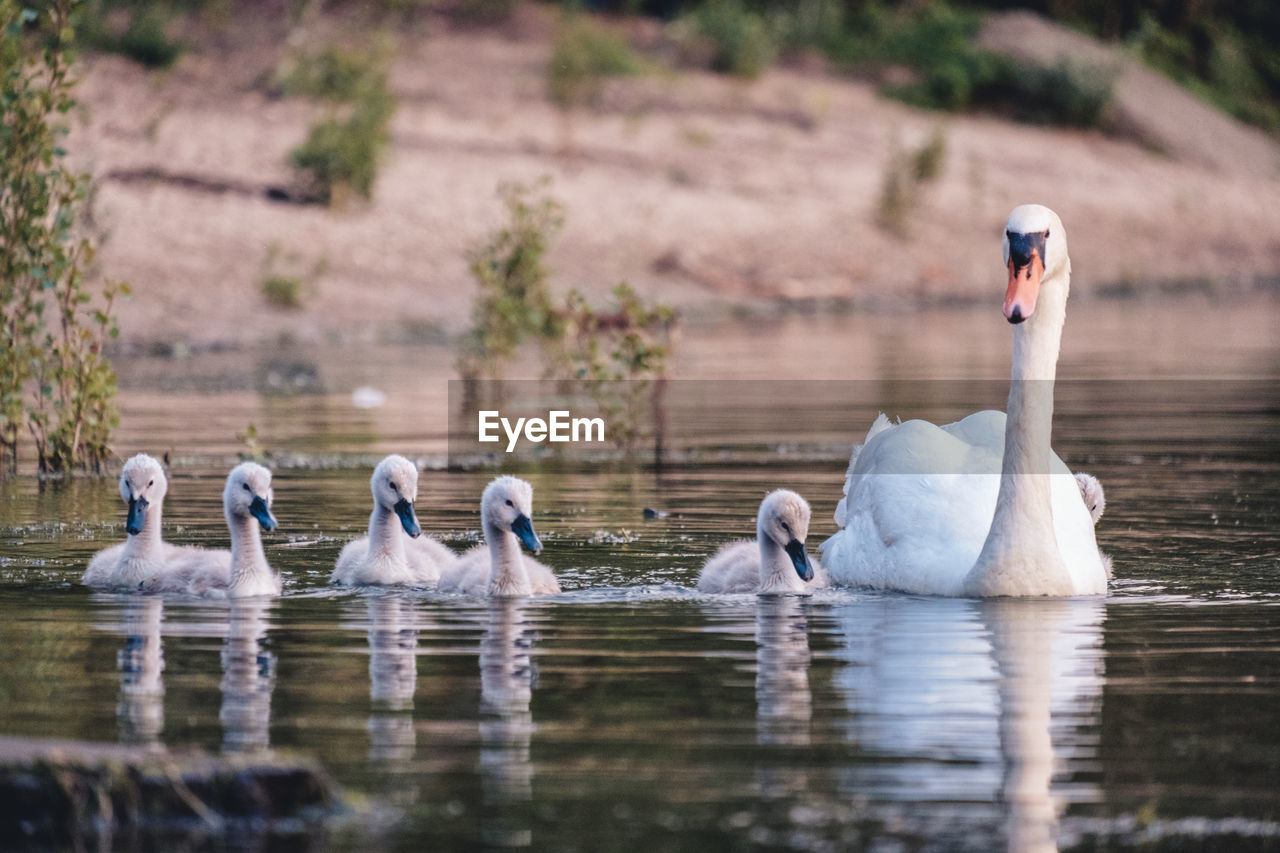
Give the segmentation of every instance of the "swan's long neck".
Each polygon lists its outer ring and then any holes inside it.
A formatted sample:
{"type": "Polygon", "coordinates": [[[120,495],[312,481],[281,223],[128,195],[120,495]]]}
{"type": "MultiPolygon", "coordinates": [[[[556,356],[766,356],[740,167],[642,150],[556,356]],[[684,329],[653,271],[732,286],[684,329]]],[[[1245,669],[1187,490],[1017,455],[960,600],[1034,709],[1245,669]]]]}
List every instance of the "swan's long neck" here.
{"type": "Polygon", "coordinates": [[[156,501],[147,507],[142,528],[139,532],[128,536],[122,557],[126,560],[147,561],[159,561],[162,557],[162,538],[161,534],[163,501],[156,501]]]}
{"type": "Polygon", "coordinates": [[[758,524],[757,536],[760,558],[759,581],[759,592],[792,592],[804,589],[803,583],[797,574],[790,558],[782,547],[758,524]]]}
{"type": "Polygon", "coordinates": [[[273,573],[265,558],[258,522],[252,517],[227,514],[227,520],[231,541],[230,577],[228,587],[228,595],[254,587],[271,577],[273,573]]]}
{"type": "MultiPolygon", "coordinates": [[[[1067,568],[1060,555],[1053,526],[1050,474],[1054,378],[1064,320],[1067,282],[1045,280],[1037,312],[1026,322],[1013,328],[1013,360],[1000,485],[993,521],[979,557],[964,582],[967,593],[982,596],[1071,595],[1075,591],[1067,568]]],[[[1054,278],[1063,279],[1069,274],[1062,271],[1054,278]]]]}
{"type": "Polygon", "coordinates": [[[519,540],[513,532],[502,529],[486,517],[483,522],[485,539],[488,544],[491,563],[491,570],[488,594],[492,596],[516,596],[533,594],[527,570],[522,559],[519,540]]]}
{"type": "Polygon", "coordinates": [[[165,558],[161,534],[162,522],[162,501],[156,501],[147,508],[142,528],[138,533],[128,535],[113,582],[120,587],[133,587],[155,575],[162,568],[165,558]]]}
{"type": "Polygon", "coordinates": [[[404,536],[401,523],[395,513],[377,504],[371,515],[368,533],[369,555],[372,560],[387,561],[403,567],[406,562],[404,536]]]}

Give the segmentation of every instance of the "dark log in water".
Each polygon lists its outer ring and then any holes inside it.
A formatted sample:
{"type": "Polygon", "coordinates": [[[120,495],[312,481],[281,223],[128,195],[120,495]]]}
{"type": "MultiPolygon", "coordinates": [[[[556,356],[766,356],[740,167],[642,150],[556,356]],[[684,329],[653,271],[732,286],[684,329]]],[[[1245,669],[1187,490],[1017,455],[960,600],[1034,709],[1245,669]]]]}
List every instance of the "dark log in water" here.
{"type": "Polygon", "coordinates": [[[133,833],[167,836],[195,833],[291,834],[315,829],[315,825],[343,809],[340,791],[319,764],[306,759],[269,752],[251,756],[239,755],[210,756],[200,752],[173,753],[160,749],[53,740],[0,738],[0,848],[21,841],[60,845],[89,838],[133,833]]]}

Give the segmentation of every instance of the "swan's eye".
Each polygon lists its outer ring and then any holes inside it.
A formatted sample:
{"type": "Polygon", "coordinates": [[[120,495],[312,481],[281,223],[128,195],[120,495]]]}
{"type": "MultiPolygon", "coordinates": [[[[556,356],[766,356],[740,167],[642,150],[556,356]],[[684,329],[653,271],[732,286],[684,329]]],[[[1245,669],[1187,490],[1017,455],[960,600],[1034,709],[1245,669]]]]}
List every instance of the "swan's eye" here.
{"type": "Polygon", "coordinates": [[[392,490],[398,492],[398,487],[396,483],[394,482],[390,482],[389,485],[392,490]]]}
{"type": "Polygon", "coordinates": [[[153,486],[154,484],[154,479],[153,479],[149,481],[148,486],[149,487],[153,486]]]}
{"type": "Polygon", "coordinates": [[[250,486],[246,483],[243,484],[243,489],[246,491],[251,491],[251,490],[250,486]]]}
{"type": "Polygon", "coordinates": [[[505,501],[505,504],[510,507],[514,507],[513,501],[509,499],[505,501]]]}
{"type": "Polygon", "coordinates": [[[791,531],[789,525],[785,522],[780,522],[782,528],[785,532],[790,533],[791,531]]]}

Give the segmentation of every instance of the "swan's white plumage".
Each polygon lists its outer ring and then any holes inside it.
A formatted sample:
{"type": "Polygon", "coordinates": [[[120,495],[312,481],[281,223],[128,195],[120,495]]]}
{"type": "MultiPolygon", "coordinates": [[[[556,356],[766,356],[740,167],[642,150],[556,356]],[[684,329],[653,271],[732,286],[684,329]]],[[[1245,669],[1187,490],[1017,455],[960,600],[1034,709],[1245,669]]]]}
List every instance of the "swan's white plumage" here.
{"type": "Polygon", "coordinates": [[[141,529],[127,535],[126,541],[106,548],[94,555],[81,579],[84,584],[99,588],[134,591],[140,583],[164,571],[196,550],[165,543],[161,537],[163,504],[167,491],[167,478],[160,462],[147,454],[138,454],[126,461],[122,469],[119,485],[120,496],[127,503],[143,501],[141,529]]]}
{"type": "Polygon", "coordinates": [[[894,425],[882,414],[876,419],[863,445],[853,452],[836,518],[842,529],[821,545],[822,561],[836,583],[936,595],[1084,595],[1105,593],[1107,576],[1093,534],[1093,523],[1074,477],[1049,446],[1052,417],[1052,391],[1071,269],[1064,230],[1056,214],[1037,204],[1015,208],[1007,223],[1003,246],[1011,280],[1004,311],[1014,325],[1014,356],[1009,407],[1014,419],[995,411],[983,411],[942,427],[918,420],[894,425]]]}
{"type": "Polygon", "coordinates": [[[505,596],[560,593],[561,589],[557,578],[549,567],[521,553],[519,540],[513,527],[523,523],[528,524],[528,535],[536,542],[532,529],[532,486],[525,481],[509,476],[500,476],[485,488],[481,501],[481,519],[486,543],[470,549],[442,572],[438,586],[439,591],[476,595],[505,596]]]}
{"type": "Polygon", "coordinates": [[[707,560],[700,572],[696,589],[708,593],[808,594],[814,589],[829,586],[826,570],[811,560],[814,576],[810,581],[801,580],[790,558],[783,549],[792,538],[803,544],[807,539],[811,508],[799,494],[786,490],[778,490],[767,495],[760,505],[757,516],[757,539],[732,542],[725,545],[707,560]]]}
{"type": "MultiPolygon", "coordinates": [[[[879,430],[862,446],[846,479],[845,527],[821,545],[822,560],[836,583],[950,596],[965,595],[964,581],[978,558],[994,517],[1002,466],[1005,412],[982,410],[954,423],[938,426],[918,419],[879,430]]],[[[1068,566],[1081,567],[1073,576],[1082,587],[1096,586],[1093,569],[1098,559],[1089,559],[1082,548],[1095,546],[1091,520],[1073,474],[1055,453],[1050,460],[1054,532],[1068,566]]]]}
{"type": "Polygon", "coordinates": [[[407,532],[395,506],[402,500],[408,503],[407,513],[416,528],[417,522],[414,507],[417,498],[418,472],[413,462],[399,455],[389,455],[376,466],[370,481],[374,504],[367,535],[349,543],[342,550],[330,579],[331,583],[342,585],[402,585],[423,586],[437,583],[443,568],[457,560],[457,554],[425,533],[414,537],[407,532]]]}
{"type": "Polygon", "coordinates": [[[256,463],[246,462],[234,467],[227,478],[223,494],[223,509],[231,540],[231,550],[189,548],[163,571],[139,585],[142,592],[169,593],[215,598],[238,598],[279,595],[282,590],[282,581],[267,562],[261,541],[260,526],[273,530],[276,524],[270,510],[273,500],[270,470],[256,463]]]}

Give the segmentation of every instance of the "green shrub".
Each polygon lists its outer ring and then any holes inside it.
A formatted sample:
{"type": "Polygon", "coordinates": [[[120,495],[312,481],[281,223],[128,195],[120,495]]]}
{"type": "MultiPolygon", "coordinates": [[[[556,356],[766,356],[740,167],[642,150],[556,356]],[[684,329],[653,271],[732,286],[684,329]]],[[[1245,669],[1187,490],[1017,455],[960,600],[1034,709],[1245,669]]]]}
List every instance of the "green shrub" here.
{"type": "Polygon", "coordinates": [[[315,280],[322,275],[327,267],[327,263],[323,258],[305,269],[302,257],[296,253],[286,252],[276,243],[269,246],[261,266],[260,288],[268,304],[287,309],[297,309],[302,307],[307,296],[314,290],[315,280]]]}
{"type": "Polygon", "coordinates": [[[113,312],[115,300],[129,291],[125,284],[106,282],[99,288],[91,286],[88,274],[93,265],[94,247],[81,233],[82,218],[88,206],[89,177],[69,170],[59,138],[67,131],[58,118],[73,109],[70,70],[73,61],[71,0],[56,0],[41,15],[10,0],[0,0],[0,214],[0,448],[9,467],[16,467],[20,440],[25,431],[32,437],[41,474],[84,468],[99,471],[106,458],[111,431],[118,421],[113,401],[116,390],[115,373],[102,354],[106,340],[119,334],[113,312]]]}
{"type": "Polygon", "coordinates": [[[583,384],[610,428],[614,443],[630,453],[644,435],[646,422],[657,432],[657,417],[649,417],[661,404],[677,316],[672,308],[658,303],[648,304],[626,283],[619,283],[612,292],[615,304],[605,311],[593,307],[579,291],[571,291],[566,300],[561,360],[569,366],[574,378],[583,384]]]}
{"type": "Polygon", "coordinates": [[[710,47],[709,66],[713,70],[749,79],[757,78],[773,61],[778,51],[778,44],[771,26],[761,15],[748,9],[741,0],[709,0],[681,22],[684,30],[706,41],[710,47]]]}
{"type": "Polygon", "coordinates": [[[367,72],[352,92],[354,103],[313,126],[306,141],[291,153],[291,162],[299,172],[300,193],[305,199],[342,207],[353,194],[367,200],[371,198],[380,160],[390,139],[389,126],[395,103],[388,90],[385,71],[367,72]]]}
{"type": "Polygon", "coordinates": [[[845,32],[828,40],[828,54],[850,68],[869,70],[890,66],[903,66],[914,71],[914,80],[885,86],[882,94],[918,107],[951,111],[980,110],[995,112],[1023,122],[1086,127],[1100,126],[1112,96],[1115,70],[1082,67],[1065,61],[1050,68],[1027,66],[976,46],[975,35],[982,19],[977,12],[955,9],[940,1],[893,11],[869,3],[847,26],[845,32]]]}
{"type": "Polygon", "coordinates": [[[1280,60],[1272,47],[1255,45],[1251,48],[1240,32],[1225,22],[1198,21],[1188,31],[1177,33],[1165,28],[1149,13],[1144,13],[1139,26],[1130,39],[1131,48],[1147,63],[1187,88],[1195,95],[1242,120],[1275,132],[1280,128],[1280,60]]]}
{"type": "Polygon", "coordinates": [[[164,69],[173,65],[187,49],[183,43],[169,38],[168,33],[171,16],[167,5],[154,2],[142,2],[129,5],[127,26],[120,32],[111,31],[104,24],[106,10],[102,2],[89,2],[79,12],[84,24],[79,28],[78,36],[82,44],[101,51],[123,55],[149,69],[164,69]]]}
{"type": "Polygon", "coordinates": [[[576,14],[565,18],[560,25],[547,69],[548,92],[551,99],[561,109],[569,109],[594,102],[598,98],[605,80],[610,77],[640,74],[645,71],[645,62],[632,51],[623,38],[605,29],[588,16],[576,14]]]}
{"type": "Polygon", "coordinates": [[[117,51],[150,69],[164,69],[173,65],[185,50],[185,44],[169,39],[167,32],[169,21],[169,15],[159,6],[146,6],[133,12],[129,25],[119,39],[117,51]]]}
{"type": "Polygon", "coordinates": [[[350,103],[362,97],[365,88],[376,83],[377,76],[382,73],[382,64],[379,57],[366,53],[349,50],[333,45],[329,45],[315,52],[288,54],[276,73],[276,80],[270,89],[284,95],[316,97],[341,103],[350,103]]]}
{"type": "Polygon", "coordinates": [[[988,78],[981,81],[973,95],[974,105],[1006,114],[1019,121],[1035,124],[1056,125],[1090,128],[1101,126],[1112,97],[1116,70],[1080,67],[1062,59],[1057,65],[1049,67],[1022,66],[1008,61],[996,64],[988,78]]]}
{"type": "Polygon", "coordinates": [[[919,202],[924,186],[939,178],[945,161],[947,145],[945,130],[939,125],[921,147],[912,151],[903,151],[895,135],[891,143],[890,156],[885,168],[876,210],[876,221],[881,228],[899,237],[905,236],[909,230],[909,220],[919,202]]]}
{"type": "Polygon", "coordinates": [[[492,233],[467,253],[469,270],[479,286],[479,293],[473,305],[472,327],[459,341],[459,371],[466,378],[499,377],[521,343],[527,340],[559,340],[564,325],[552,302],[544,259],[551,241],[563,224],[563,208],[559,202],[541,193],[550,181],[544,179],[532,185],[504,184],[498,188],[509,215],[509,224],[492,233]]]}

